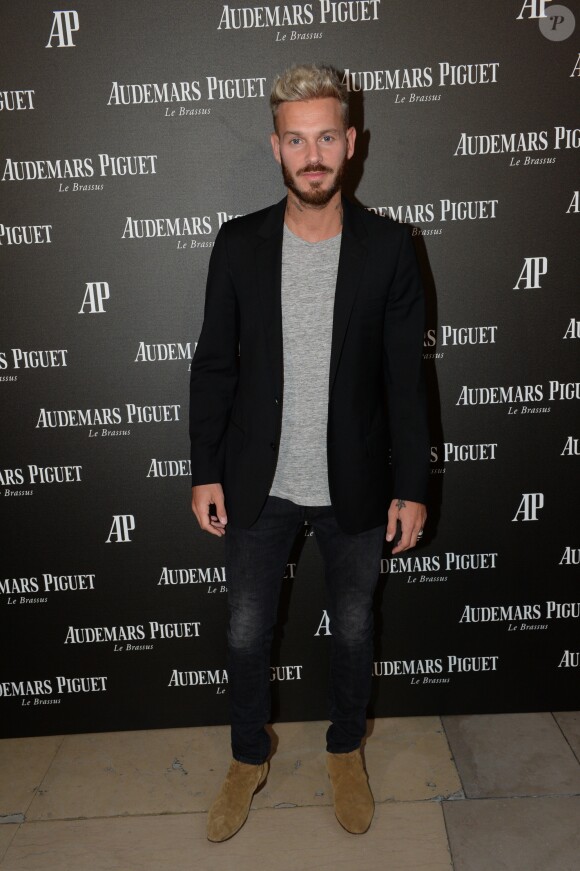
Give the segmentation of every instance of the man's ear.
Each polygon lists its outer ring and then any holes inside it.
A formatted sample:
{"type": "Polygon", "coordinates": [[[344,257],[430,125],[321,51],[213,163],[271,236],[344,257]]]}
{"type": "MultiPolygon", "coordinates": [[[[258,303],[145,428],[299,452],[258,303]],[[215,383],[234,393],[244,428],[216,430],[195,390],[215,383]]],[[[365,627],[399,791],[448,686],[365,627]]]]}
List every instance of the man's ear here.
{"type": "Polygon", "coordinates": [[[279,164],[281,163],[280,148],[280,143],[278,135],[275,131],[271,133],[270,139],[274,157],[279,164]]]}
{"type": "Polygon", "coordinates": [[[346,155],[347,159],[351,158],[354,152],[355,143],[356,137],[356,131],[355,127],[349,127],[346,132],[347,147],[347,151],[346,155]]]}

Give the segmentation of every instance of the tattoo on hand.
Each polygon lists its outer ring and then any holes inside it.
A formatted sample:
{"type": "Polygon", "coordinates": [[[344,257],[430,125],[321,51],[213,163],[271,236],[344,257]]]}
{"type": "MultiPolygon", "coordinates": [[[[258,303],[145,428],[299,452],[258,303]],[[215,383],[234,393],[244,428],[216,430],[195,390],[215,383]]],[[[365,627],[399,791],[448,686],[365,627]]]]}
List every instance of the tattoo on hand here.
{"type": "Polygon", "coordinates": [[[397,509],[399,509],[399,510],[406,507],[406,503],[404,500],[400,499],[397,502],[397,509]]]}

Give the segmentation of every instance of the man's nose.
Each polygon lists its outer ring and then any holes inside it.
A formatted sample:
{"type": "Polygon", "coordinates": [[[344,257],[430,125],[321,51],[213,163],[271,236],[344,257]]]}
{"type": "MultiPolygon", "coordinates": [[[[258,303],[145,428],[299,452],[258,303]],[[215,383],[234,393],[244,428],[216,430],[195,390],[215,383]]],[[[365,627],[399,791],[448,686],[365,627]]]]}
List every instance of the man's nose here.
{"type": "Polygon", "coordinates": [[[318,141],[316,140],[307,144],[307,152],[308,162],[310,165],[315,164],[321,161],[321,155],[318,141]]]}

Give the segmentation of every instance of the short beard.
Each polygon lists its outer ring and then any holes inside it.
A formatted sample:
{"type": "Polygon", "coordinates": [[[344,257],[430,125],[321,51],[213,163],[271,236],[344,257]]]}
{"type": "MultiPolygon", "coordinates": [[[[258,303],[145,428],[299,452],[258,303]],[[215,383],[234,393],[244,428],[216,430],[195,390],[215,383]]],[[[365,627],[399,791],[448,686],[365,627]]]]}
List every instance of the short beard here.
{"type": "MultiPolygon", "coordinates": [[[[300,202],[306,205],[316,207],[322,207],[328,204],[337,192],[341,190],[343,180],[345,175],[348,159],[345,157],[339,167],[334,173],[334,178],[330,187],[325,190],[320,189],[322,182],[318,182],[310,183],[310,189],[306,191],[301,190],[297,185],[295,180],[285,165],[281,160],[281,167],[285,186],[297,197],[300,202]]],[[[328,169],[321,164],[316,165],[299,170],[298,174],[310,170],[310,171],[319,169],[326,170],[328,169]]]]}

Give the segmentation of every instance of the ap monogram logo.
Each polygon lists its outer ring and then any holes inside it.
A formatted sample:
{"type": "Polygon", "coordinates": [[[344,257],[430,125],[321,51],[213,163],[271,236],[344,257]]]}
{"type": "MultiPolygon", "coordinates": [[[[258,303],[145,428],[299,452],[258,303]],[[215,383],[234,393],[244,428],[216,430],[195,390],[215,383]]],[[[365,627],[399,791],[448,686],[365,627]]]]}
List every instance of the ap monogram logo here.
{"type": "Polygon", "coordinates": [[[45,48],[50,48],[55,47],[59,48],[70,47],[75,47],[73,40],[73,33],[80,29],[78,12],[73,10],[53,11],[53,22],[48,42],[45,48]],[[56,40],[56,46],[52,45],[56,40]]]}

